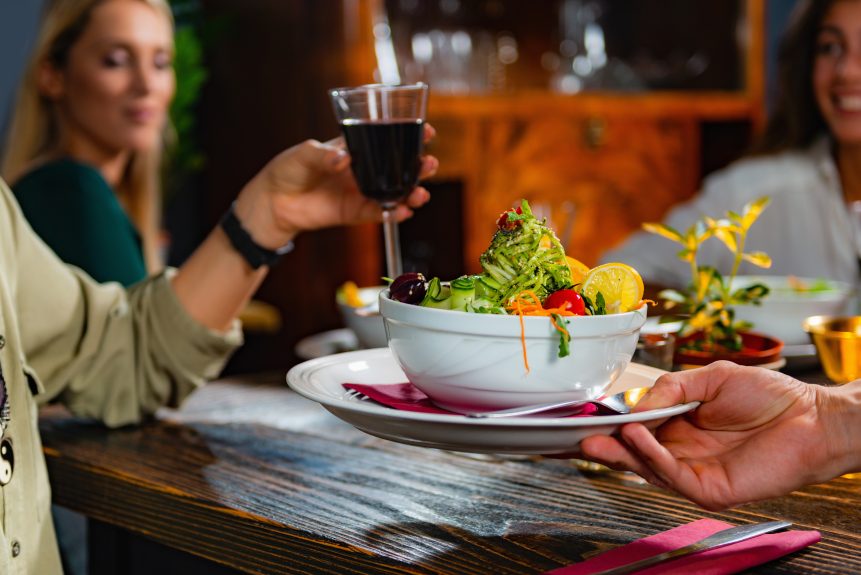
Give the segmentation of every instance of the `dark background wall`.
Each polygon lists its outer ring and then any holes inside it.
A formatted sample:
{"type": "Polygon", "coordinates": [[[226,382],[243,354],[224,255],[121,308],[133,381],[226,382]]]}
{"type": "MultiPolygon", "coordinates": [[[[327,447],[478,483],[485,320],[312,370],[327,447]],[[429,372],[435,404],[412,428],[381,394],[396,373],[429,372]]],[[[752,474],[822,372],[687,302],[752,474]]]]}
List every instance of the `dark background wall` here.
{"type": "Polygon", "coordinates": [[[24,67],[27,56],[32,48],[44,0],[0,0],[0,134],[4,134],[8,121],[9,111],[19,79],[24,67]]]}

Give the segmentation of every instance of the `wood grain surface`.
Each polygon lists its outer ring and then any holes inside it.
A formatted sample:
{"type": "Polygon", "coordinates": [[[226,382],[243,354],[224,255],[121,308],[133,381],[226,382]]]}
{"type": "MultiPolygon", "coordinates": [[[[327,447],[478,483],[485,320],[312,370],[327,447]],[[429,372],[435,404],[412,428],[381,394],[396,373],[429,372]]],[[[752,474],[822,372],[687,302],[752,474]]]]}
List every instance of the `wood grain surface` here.
{"type": "Polygon", "coordinates": [[[397,444],[365,435],[285,388],[282,374],[275,381],[264,378],[215,382],[195,393],[180,411],[161,411],[157,421],[138,427],[113,431],[72,419],[54,407],[42,414],[42,434],[56,502],[98,520],[183,551],[247,573],[466,574],[534,574],[582,560],[600,552],[705,516],[735,523],[787,518],[800,529],[819,529],[823,541],[789,557],[755,568],[751,573],[861,573],[861,480],[842,478],[780,498],[722,513],[708,513],[679,497],[644,484],[635,475],[581,470],[570,461],[460,454],[397,444]]]}

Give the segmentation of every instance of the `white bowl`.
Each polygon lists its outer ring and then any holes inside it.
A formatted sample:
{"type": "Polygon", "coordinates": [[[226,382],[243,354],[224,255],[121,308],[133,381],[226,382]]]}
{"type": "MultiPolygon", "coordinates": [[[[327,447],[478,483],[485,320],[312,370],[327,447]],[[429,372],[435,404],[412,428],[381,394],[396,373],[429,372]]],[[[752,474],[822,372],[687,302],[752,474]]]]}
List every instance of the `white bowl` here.
{"type": "Polygon", "coordinates": [[[356,334],[359,344],[365,348],[387,347],[387,342],[383,318],[377,313],[378,309],[377,303],[379,293],[387,286],[374,286],[359,289],[359,297],[365,306],[357,309],[363,312],[371,312],[371,315],[359,315],[356,308],[349,305],[336,296],[336,302],[345,325],[356,334]]]}
{"type": "Polygon", "coordinates": [[[526,372],[522,350],[520,321],[517,316],[482,314],[436,309],[401,303],[390,299],[387,290],[380,293],[380,309],[386,325],[389,346],[395,358],[411,382],[441,407],[460,413],[508,408],[538,403],[597,398],[626,370],[635,349],[639,332],[646,319],[646,305],[633,312],[602,316],[577,316],[569,318],[570,356],[558,358],[559,335],[547,317],[524,317],[524,325],[530,371],[526,372]]]}
{"type": "Polygon", "coordinates": [[[769,287],[770,292],[762,301],[761,306],[749,305],[735,305],[736,318],[753,323],[752,331],[780,338],[785,344],[790,346],[808,344],[810,339],[801,326],[807,317],[818,315],[844,315],[849,313],[852,302],[852,286],[845,282],[804,278],[792,278],[785,276],[737,276],[733,283],[733,289],[760,283],[769,287]],[[827,283],[828,289],[821,291],[801,291],[792,287],[798,283],[809,286],[819,282],[827,283]]]}

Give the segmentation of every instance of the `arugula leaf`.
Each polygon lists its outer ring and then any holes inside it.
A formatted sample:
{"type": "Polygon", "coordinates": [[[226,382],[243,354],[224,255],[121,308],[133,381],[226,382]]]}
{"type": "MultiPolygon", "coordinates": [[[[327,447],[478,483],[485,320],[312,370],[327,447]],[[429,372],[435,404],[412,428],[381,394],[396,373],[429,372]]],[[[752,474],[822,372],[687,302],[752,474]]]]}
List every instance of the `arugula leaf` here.
{"type": "Polygon", "coordinates": [[[599,290],[596,294],[596,315],[607,315],[606,304],[603,294],[599,290]]]}
{"type": "Polygon", "coordinates": [[[607,314],[605,301],[602,293],[598,290],[594,302],[586,295],[582,293],[580,294],[584,301],[584,303],[589,315],[605,315],[607,314]]]}
{"type": "Polygon", "coordinates": [[[568,321],[558,314],[554,313],[552,315],[555,322],[564,329],[560,333],[560,337],[558,353],[558,357],[561,358],[570,355],[570,350],[569,346],[570,338],[570,334],[567,329],[568,321]]]}

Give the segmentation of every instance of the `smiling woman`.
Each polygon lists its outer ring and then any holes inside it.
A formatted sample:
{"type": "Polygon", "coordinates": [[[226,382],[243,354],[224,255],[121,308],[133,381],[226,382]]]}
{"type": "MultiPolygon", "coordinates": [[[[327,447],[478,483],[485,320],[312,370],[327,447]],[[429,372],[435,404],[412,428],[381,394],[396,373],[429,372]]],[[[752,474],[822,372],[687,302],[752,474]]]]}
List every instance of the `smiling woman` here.
{"type": "Polygon", "coordinates": [[[835,138],[840,144],[837,149],[837,160],[841,173],[851,177],[853,186],[846,190],[852,192],[851,200],[861,200],[861,169],[858,165],[859,147],[861,143],[861,1],[843,0],[837,2],[827,11],[816,36],[813,72],[813,89],[816,101],[823,118],[835,138]]]}
{"type": "Polygon", "coordinates": [[[3,176],[10,181],[32,227],[66,261],[80,267],[100,281],[119,281],[128,286],[161,267],[158,252],[158,228],[160,209],[160,162],[167,121],[167,110],[174,93],[172,15],[164,0],[62,0],[48,14],[20,93],[9,138],[8,154],[3,165],[3,176]]]}
{"type": "MultiPolygon", "coordinates": [[[[778,60],[779,93],[772,116],[757,148],[749,157],[707,178],[700,196],[670,212],[663,223],[684,232],[704,213],[723,213],[763,196],[771,197],[771,205],[748,237],[747,248],[771,254],[773,265],[765,274],[825,278],[853,283],[857,281],[860,223],[847,205],[861,199],[861,0],[800,0],[781,44],[778,60]]],[[[636,267],[650,283],[683,287],[687,282],[686,264],[676,260],[673,246],[643,232],[633,236],[620,248],[605,255],[606,260],[624,261],[636,267]]],[[[722,274],[732,270],[732,257],[717,240],[710,240],[700,250],[704,261],[714,262],[722,274]]],[[[757,269],[742,263],[741,274],[755,273],[757,269]]]]}

